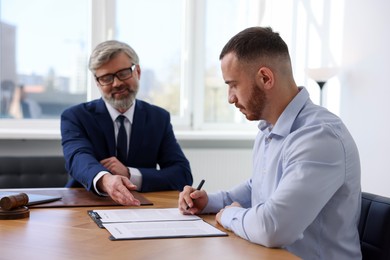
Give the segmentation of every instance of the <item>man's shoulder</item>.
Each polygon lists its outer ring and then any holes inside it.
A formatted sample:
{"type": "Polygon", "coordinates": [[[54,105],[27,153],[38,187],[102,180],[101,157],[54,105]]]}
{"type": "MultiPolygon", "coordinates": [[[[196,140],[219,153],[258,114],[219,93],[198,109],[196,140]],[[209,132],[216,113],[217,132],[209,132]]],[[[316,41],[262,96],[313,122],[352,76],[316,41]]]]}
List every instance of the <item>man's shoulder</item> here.
{"type": "Polygon", "coordinates": [[[303,114],[297,117],[299,117],[303,120],[304,124],[304,126],[323,125],[335,126],[338,125],[343,124],[342,119],[325,108],[319,107],[317,107],[310,110],[307,110],[305,114],[305,112],[300,113],[303,114]]]}
{"type": "Polygon", "coordinates": [[[101,105],[103,101],[101,99],[98,99],[94,100],[77,104],[71,106],[65,110],[64,109],[64,113],[67,112],[75,112],[88,111],[92,111],[96,110],[96,107],[101,105]]]}
{"type": "Polygon", "coordinates": [[[154,113],[169,114],[169,112],[165,109],[159,106],[151,104],[145,101],[137,99],[136,104],[136,109],[138,109],[143,110],[147,112],[154,113]]]}

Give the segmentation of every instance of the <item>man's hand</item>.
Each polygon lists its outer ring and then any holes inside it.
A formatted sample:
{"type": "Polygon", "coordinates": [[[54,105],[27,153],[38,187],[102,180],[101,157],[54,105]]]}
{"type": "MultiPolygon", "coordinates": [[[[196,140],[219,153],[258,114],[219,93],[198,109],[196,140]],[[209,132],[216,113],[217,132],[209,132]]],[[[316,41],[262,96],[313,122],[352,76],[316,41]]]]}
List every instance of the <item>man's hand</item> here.
{"type": "Polygon", "coordinates": [[[235,207],[242,207],[238,202],[234,202],[230,205],[229,205],[222,209],[217,213],[215,219],[216,217],[217,224],[218,222],[221,226],[222,225],[222,221],[221,220],[223,212],[226,208],[235,207]]]}
{"type": "Polygon", "coordinates": [[[123,176],[117,175],[113,175],[108,173],[102,176],[98,182],[97,185],[100,190],[107,193],[114,201],[122,205],[133,206],[140,206],[140,201],[134,198],[130,190],[136,190],[136,185],[132,184],[128,178],[123,176]]]}
{"type": "Polygon", "coordinates": [[[203,190],[197,190],[194,188],[190,186],[185,186],[183,190],[179,195],[178,206],[179,209],[182,214],[192,214],[192,215],[196,214],[200,212],[204,209],[208,202],[208,198],[207,193],[203,190]]]}
{"type": "Polygon", "coordinates": [[[121,175],[130,179],[131,175],[129,169],[124,165],[115,157],[110,157],[100,161],[101,164],[106,168],[114,175],[121,175]]]}

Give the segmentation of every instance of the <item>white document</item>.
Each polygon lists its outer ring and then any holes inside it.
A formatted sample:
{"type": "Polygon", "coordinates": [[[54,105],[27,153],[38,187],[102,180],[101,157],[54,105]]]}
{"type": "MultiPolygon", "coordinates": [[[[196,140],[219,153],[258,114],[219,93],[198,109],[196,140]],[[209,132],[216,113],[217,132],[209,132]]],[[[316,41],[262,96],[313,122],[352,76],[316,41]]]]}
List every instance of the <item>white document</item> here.
{"type": "Polygon", "coordinates": [[[110,233],[112,235],[111,240],[132,239],[162,238],[185,237],[198,237],[221,236],[227,236],[227,234],[211,225],[201,219],[197,220],[187,221],[171,221],[149,222],[108,223],[103,225],[110,233]]]}
{"type": "Polygon", "coordinates": [[[98,215],[100,220],[102,224],[106,223],[127,222],[138,222],[161,221],[176,221],[195,220],[202,219],[198,216],[194,215],[184,215],[179,212],[178,208],[169,208],[155,209],[150,208],[146,209],[124,209],[102,210],[94,210],[93,212],[98,215]]]}
{"type": "Polygon", "coordinates": [[[99,226],[107,229],[111,235],[110,240],[133,239],[163,238],[182,237],[197,237],[220,236],[227,236],[227,234],[211,225],[198,216],[194,215],[182,215],[177,208],[149,209],[126,209],[98,210],[90,211],[89,214],[99,226]]]}

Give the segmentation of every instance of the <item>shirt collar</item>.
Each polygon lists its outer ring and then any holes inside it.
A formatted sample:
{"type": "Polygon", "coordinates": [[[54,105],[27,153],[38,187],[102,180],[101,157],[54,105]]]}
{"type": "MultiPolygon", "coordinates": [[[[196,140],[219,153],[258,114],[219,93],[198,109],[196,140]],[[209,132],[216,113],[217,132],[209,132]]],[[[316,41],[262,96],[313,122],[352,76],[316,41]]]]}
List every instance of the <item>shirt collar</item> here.
{"type": "Polygon", "coordinates": [[[116,118],[120,115],[124,115],[130,122],[132,125],[133,121],[134,113],[135,109],[135,105],[137,101],[135,99],[133,103],[133,104],[126,112],[122,114],[114,108],[108,103],[104,100],[106,106],[111,118],[112,118],[113,122],[115,122],[116,118]]]}
{"type": "Polygon", "coordinates": [[[268,135],[272,135],[287,136],[290,132],[293,124],[297,116],[309,98],[309,94],[305,87],[299,87],[299,91],[298,93],[287,106],[279,117],[275,125],[273,126],[268,122],[264,121],[260,121],[258,128],[263,132],[268,135]]]}

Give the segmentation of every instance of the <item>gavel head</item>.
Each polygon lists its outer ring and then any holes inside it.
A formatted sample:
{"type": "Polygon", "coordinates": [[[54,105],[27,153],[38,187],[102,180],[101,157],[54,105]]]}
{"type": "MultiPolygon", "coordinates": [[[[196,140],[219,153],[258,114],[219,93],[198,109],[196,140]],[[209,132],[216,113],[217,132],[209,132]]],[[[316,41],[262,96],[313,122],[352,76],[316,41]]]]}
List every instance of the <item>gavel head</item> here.
{"type": "Polygon", "coordinates": [[[10,210],[27,205],[29,201],[29,198],[27,194],[25,193],[19,193],[19,194],[2,197],[0,201],[0,205],[1,209],[6,210],[10,210]]]}

